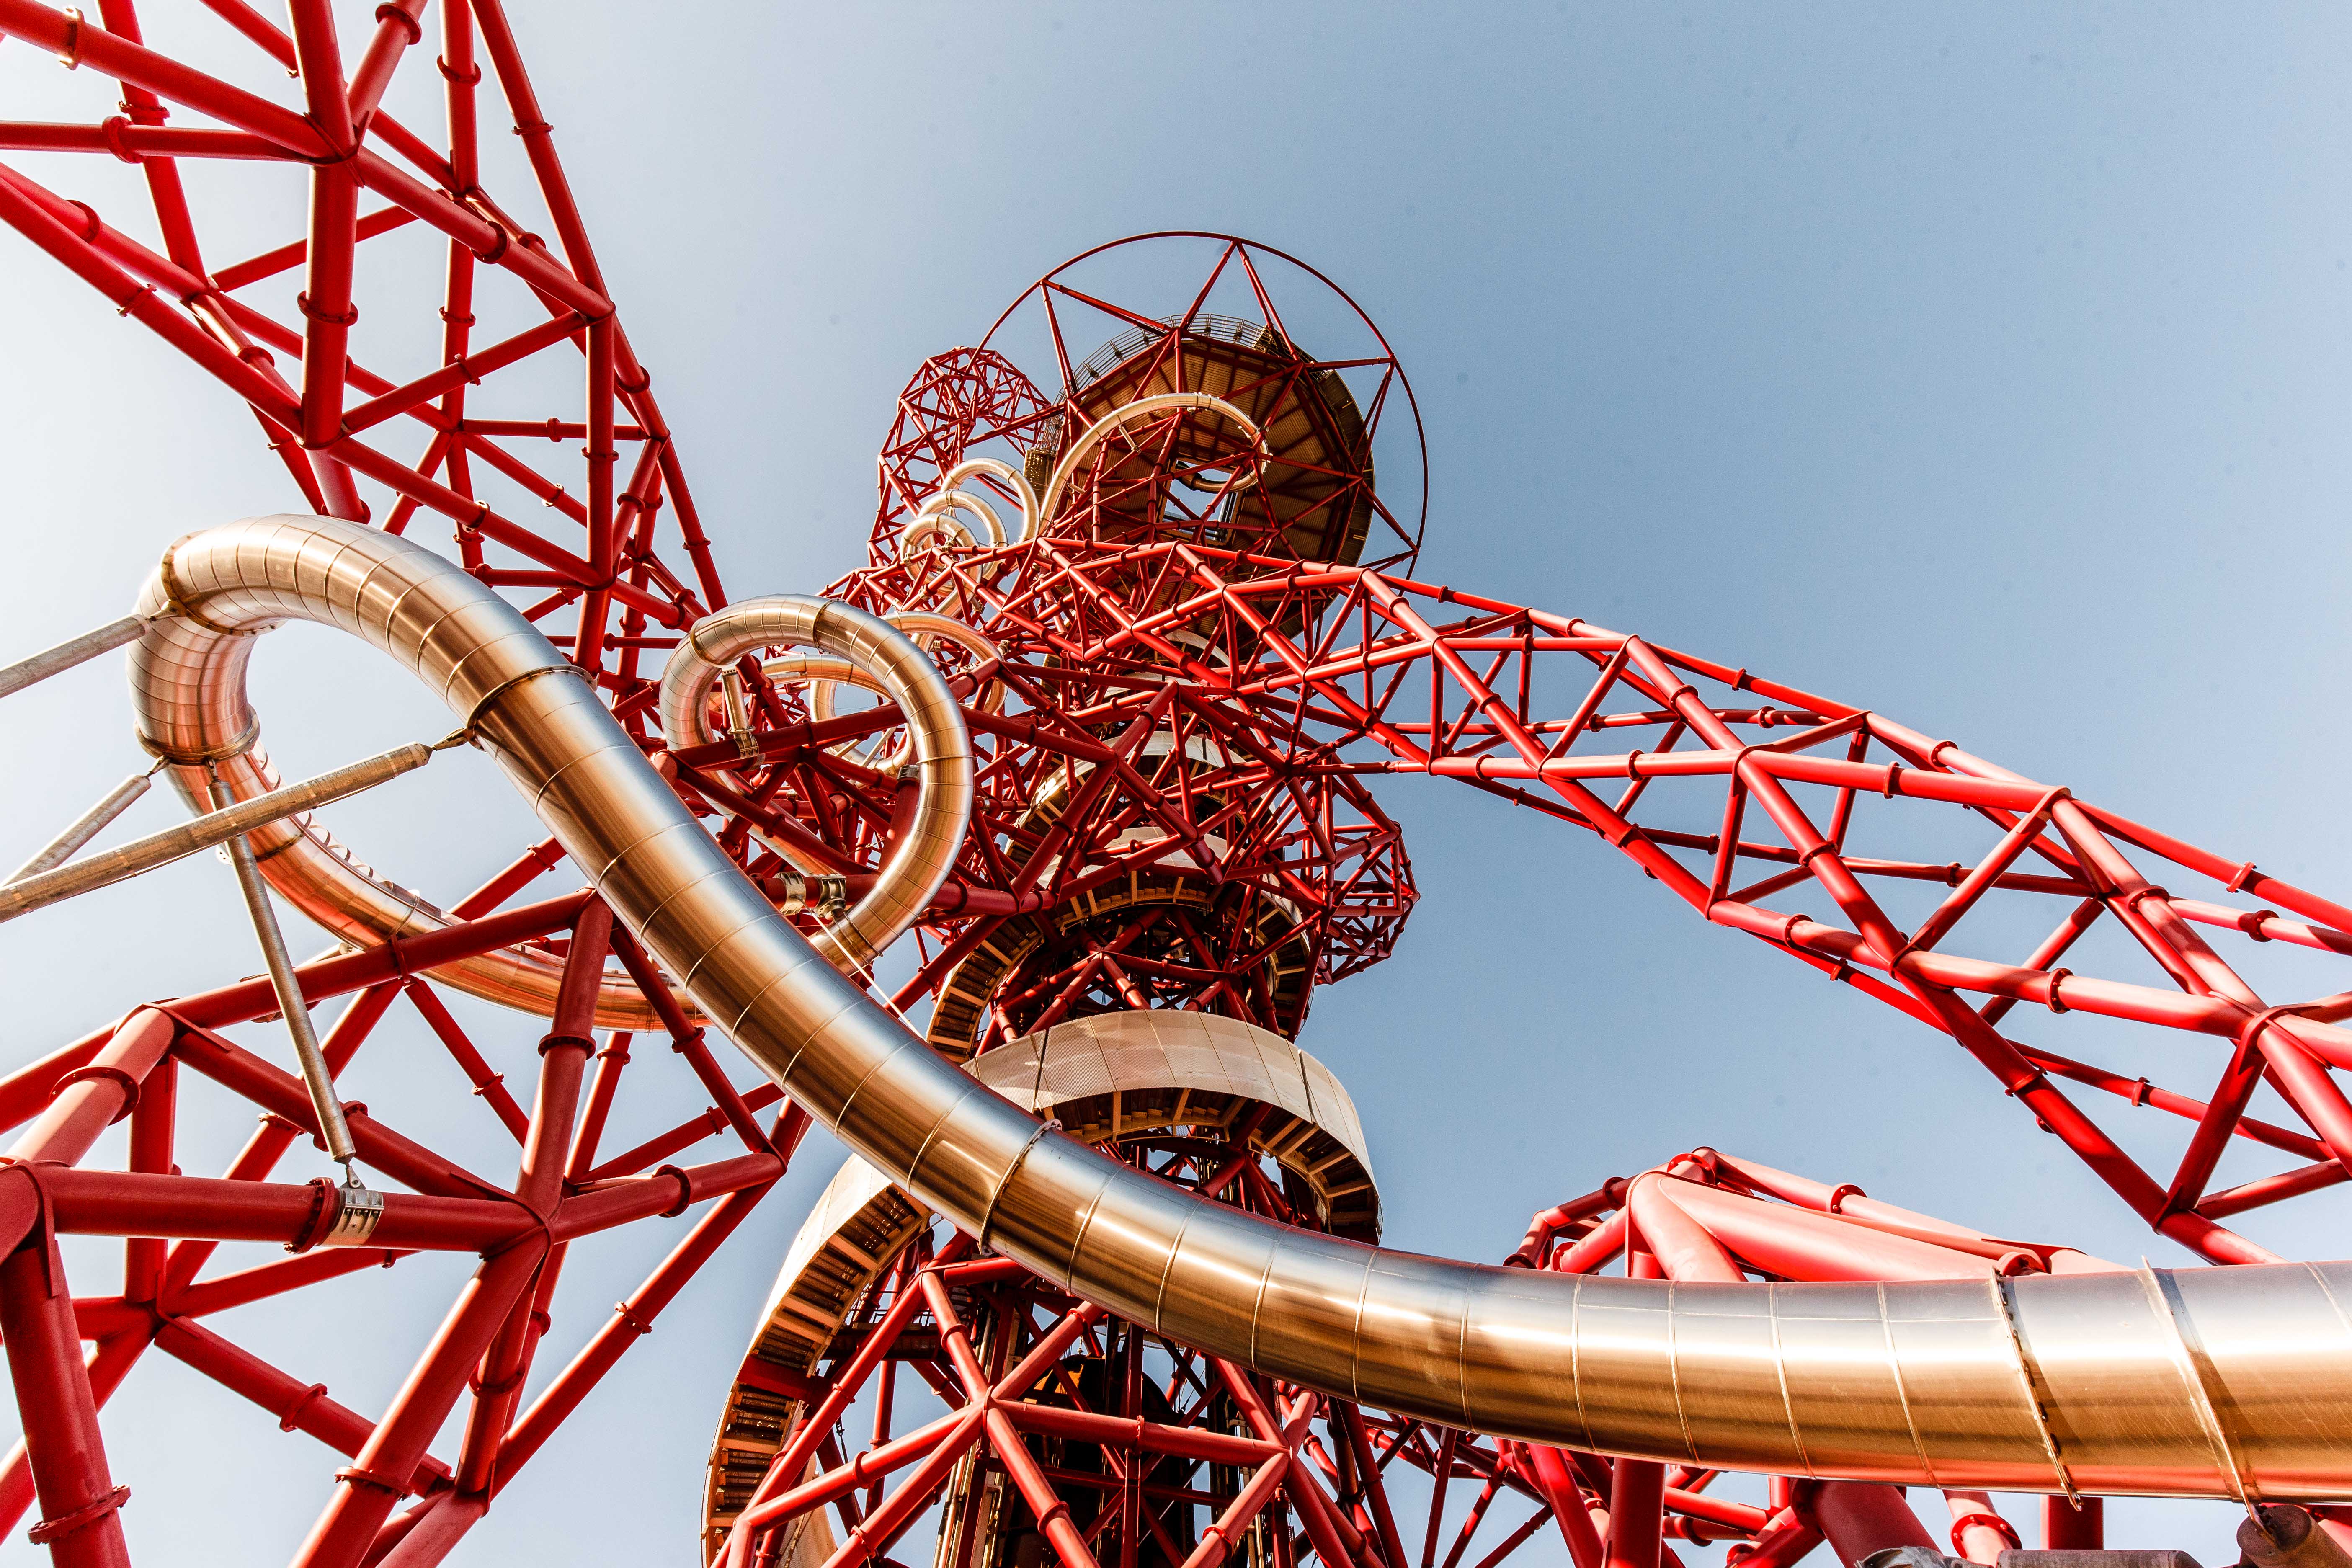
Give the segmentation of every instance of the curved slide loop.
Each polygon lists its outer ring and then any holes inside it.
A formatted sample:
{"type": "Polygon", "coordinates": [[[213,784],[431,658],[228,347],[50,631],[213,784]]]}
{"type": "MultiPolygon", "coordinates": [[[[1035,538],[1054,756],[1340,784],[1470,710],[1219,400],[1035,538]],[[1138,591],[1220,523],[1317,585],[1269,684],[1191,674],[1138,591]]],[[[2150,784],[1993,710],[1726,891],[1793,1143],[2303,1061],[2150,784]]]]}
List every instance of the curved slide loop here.
{"type": "MultiPolygon", "coordinates": [[[[169,764],[167,772],[191,809],[200,814],[215,809],[205,773],[210,763],[236,800],[248,800],[279,788],[282,780],[259,743],[259,721],[247,698],[245,675],[257,633],[289,615],[233,626],[205,612],[189,613],[208,584],[184,574],[176,543],[141,595],[142,614],[156,616],[130,655],[129,669],[138,740],[146,750],[169,764]]],[[[456,921],[441,909],[360,860],[308,812],[247,835],[263,876],[287,902],[347,945],[361,949],[445,929],[456,921]]],[[[460,960],[429,971],[433,978],[477,998],[541,1016],[552,1016],[562,975],[562,959],[530,948],[513,947],[460,960]]],[[[625,973],[605,975],[593,1019],[598,1027],[639,1031],[661,1029],[660,1017],[625,973]]]]}
{"type": "Polygon", "coordinates": [[[974,498],[960,493],[931,498],[908,523],[899,537],[898,554],[903,562],[928,551],[947,550],[977,550],[1001,543],[1002,525],[993,513],[974,498]],[[986,542],[959,512],[980,518],[986,526],[989,537],[986,542]]]}
{"type": "MultiPolygon", "coordinates": [[[[181,542],[148,602],[188,616],[150,629],[150,644],[211,632],[238,637],[294,616],[353,630],[417,673],[468,723],[619,916],[683,984],[714,1024],[856,1153],[967,1231],[992,1216],[991,1243],[1032,1270],[1163,1336],[1399,1414],[1519,1439],[1715,1468],[1974,1489],[2308,1500],[2338,1497],[2352,1458],[2351,1264],[2283,1265],[1960,1280],[1809,1285],[1679,1283],[1471,1265],[1374,1247],[1267,1222],[1185,1193],[1055,1132],[948,1063],[811,947],[705,833],[585,683],[520,614],[454,564],[399,538],[337,520],[279,517],[237,523],[181,542]]],[[[852,635],[829,608],[808,612],[814,634],[852,635]]]]}
{"type": "MultiPolygon", "coordinates": [[[[1042,514],[1038,496],[1023,471],[1000,459],[978,457],[962,459],[941,476],[937,494],[953,493],[963,479],[982,473],[998,479],[1014,491],[1022,509],[1020,531],[1008,542],[1018,545],[1035,536],[1042,514]]],[[[1007,542],[1000,531],[999,543],[1007,542]]],[[[932,503],[927,502],[923,510],[929,510],[932,503]]]]}
{"type": "MultiPolygon", "coordinates": [[[[942,516],[953,512],[959,512],[976,519],[985,529],[987,535],[985,545],[989,548],[1001,547],[1005,542],[1004,529],[998,514],[981,497],[966,491],[949,489],[935,494],[923,504],[919,516],[942,516]]],[[[975,534],[971,541],[977,546],[982,542],[975,534]]]]}
{"type": "Polygon", "coordinates": [[[785,646],[813,648],[850,667],[819,679],[822,692],[841,678],[875,686],[898,704],[908,731],[905,748],[919,770],[919,797],[912,819],[866,897],[816,939],[816,949],[831,964],[862,969],[919,916],[951,869],[969,825],[974,785],[973,756],[960,709],[937,668],[908,636],[886,621],[845,604],[808,595],[778,595],[739,602],[697,622],[664,668],[659,707],[663,733],[673,748],[709,742],[708,699],[721,669],[757,649],[785,646]]]}
{"type": "MultiPolygon", "coordinates": [[[[900,609],[886,612],[881,618],[908,636],[928,657],[940,640],[953,643],[977,660],[987,663],[1002,658],[996,644],[959,619],[928,611],[900,609]]],[[[812,679],[811,714],[820,722],[836,716],[835,682],[814,670],[779,669],[775,663],[763,668],[772,679],[781,675],[812,679]]],[[[991,715],[1001,710],[1005,694],[1002,681],[992,679],[975,693],[971,706],[991,715]]],[[[911,731],[890,754],[868,764],[880,770],[903,766],[913,754],[911,731]]],[[[871,680],[854,679],[849,683],[881,691],[871,680]]]]}
{"type": "Polygon", "coordinates": [[[1263,455],[1265,450],[1263,432],[1244,413],[1230,402],[1202,392],[1171,392],[1139,398],[1110,410],[1087,428],[1055,466],[1038,513],[1040,529],[1051,519],[1076,470],[1111,433],[1128,424],[1176,410],[1204,410],[1215,413],[1239,426],[1263,455]]]}

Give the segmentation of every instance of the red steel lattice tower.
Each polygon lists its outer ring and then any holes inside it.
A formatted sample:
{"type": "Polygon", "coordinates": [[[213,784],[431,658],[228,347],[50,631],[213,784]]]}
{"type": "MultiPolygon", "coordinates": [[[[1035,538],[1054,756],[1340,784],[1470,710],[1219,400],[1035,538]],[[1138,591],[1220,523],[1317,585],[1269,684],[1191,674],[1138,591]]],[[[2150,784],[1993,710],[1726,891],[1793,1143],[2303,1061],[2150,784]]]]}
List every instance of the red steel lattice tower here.
{"type": "MultiPolygon", "coordinates": [[[[2243,939],[2352,952],[2352,909],[1837,700],[1583,620],[1414,579],[1427,489],[1409,384],[1369,318],[1297,261],[1224,236],[1164,236],[1203,263],[1184,288],[1140,305],[1087,279],[1137,248],[1090,253],[1042,279],[981,342],[927,361],[902,396],[882,455],[869,563],[826,592],[913,637],[948,680],[974,752],[970,820],[914,921],[912,977],[886,988],[845,936],[843,963],[977,1077],[1029,1062],[1028,1104],[1133,1166],[1282,1224],[1370,1238],[1379,1205],[1345,1091],[1294,1047],[1315,988],[1384,958],[1415,898],[1401,832],[1372,791],[1388,773],[1447,777],[1599,837],[1692,907],[1951,1039],[2148,1226],[2219,1266],[2277,1261],[2224,1222],[2343,1180],[2352,1165],[2346,994],[2280,1003],[2249,987],[2215,945],[2243,939]],[[1110,1041],[1142,1017],[1197,1028],[1224,1088],[1121,1076],[1048,1092],[1061,1041],[1110,1041]],[[2216,1039],[2216,1084],[2178,1089],[2039,1044],[2083,1014],[2216,1039]],[[2170,1170],[2130,1159],[2061,1083],[2187,1123],[2170,1170]],[[1989,908],[2042,905],[2049,935],[2023,954],[1982,949],[1989,908]],[[2242,1139],[2299,1163],[2232,1189],[2209,1190],[2222,1149],[2242,1139]],[[2064,962],[2101,925],[2126,935],[2143,972],[2079,974],[2064,962]],[[1984,840],[1967,862],[1915,852],[1957,817],[1984,840]],[[2267,1083],[2296,1124],[2249,1114],[2267,1083]]],[[[768,1081],[739,1086],[647,951],[593,891],[514,903],[564,857],[552,837],[445,909],[374,875],[281,800],[215,837],[348,950],[277,975],[144,1005],[0,1079],[0,1110],[21,1133],[0,1176],[0,1323],[26,1438],[0,1468],[0,1512],[68,1563],[129,1560],[100,1409],[158,1350],[341,1453],[300,1563],[431,1563],[447,1554],[782,1173],[811,1117],[768,1081]],[[435,1249],[481,1258],[391,1407],[371,1418],[204,1318],[435,1249]],[[331,1084],[394,1007],[412,1008],[476,1085],[506,1148],[431,1148],[337,1098],[331,1084]],[[687,1237],[570,1363],[523,1398],[568,1247],[702,1206],[687,1237]],[[615,1104],[648,1089],[631,1037],[666,1037],[709,1106],[629,1151],[602,1146],[615,1104]],[[529,1105],[509,1091],[441,997],[449,987],[548,1016],[529,1105]],[[197,1080],[264,1113],[225,1180],[181,1173],[172,1159],[183,1097],[197,1080]],[[121,1290],[75,1293],[57,1247],[66,1234],[125,1237],[121,1290]],[[347,1152],[390,1191],[277,1176],[304,1136],[347,1152]],[[283,1012],[303,1077],[221,1033],[283,1012]],[[208,1274],[222,1243],[283,1243],[283,1261],[208,1274]],[[125,1169],[82,1165],[106,1125],[129,1118],[125,1169]],[[316,1041],[287,1002],[350,1002],[316,1041]],[[673,1164],[713,1136],[742,1152],[673,1164]],[[430,1446],[461,1409],[458,1449],[430,1446]]],[[[924,810],[909,714],[855,661],[732,653],[677,733],[656,668],[729,603],[648,374],[620,324],[502,5],[457,0],[433,16],[446,125],[427,138],[380,107],[428,26],[425,0],[388,0],[347,44],[323,0],[297,0],[285,28],[237,0],[204,3],[252,52],[247,87],[145,45],[131,0],[81,11],[0,0],[0,30],[121,94],[72,124],[0,123],[0,146],[122,164],[152,207],[154,242],[2,165],[0,219],[244,399],[310,510],[400,535],[446,522],[454,561],[547,633],[735,861],[810,935],[835,936],[889,879],[924,810]],[[308,187],[308,231],[276,249],[216,266],[181,173],[194,159],[308,187]],[[432,317],[358,332],[360,247],[409,247],[444,279],[432,317]],[[509,116],[529,165],[529,195],[483,188],[481,128],[509,116]],[[560,360],[579,403],[541,419],[498,399],[560,360]]],[[[729,1396],[704,1543],[740,1561],[877,1559],[939,1503],[942,1563],[1293,1563],[1486,1568],[1551,1528],[1582,1568],[1661,1563],[1674,1542],[1735,1541],[1750,1568],[1927,1540],[1888,1487],[1776,1477],[1761,1506],[1711,1496],[1712,1468],[1586,1454],[1436,1423],[1195,1350],[1064,1292],[888,1186],[852,1183],[812,1232],[729,1396]],[[912,1432],[892,1425],[897,1371],[950,1414],[912,1432]],[[1389,1489],[1398,1459],[1431,1479],[1421,1540],[1389,1489]],[[851,1454],[835,1423],[857,1396],[877,1408],[873,1439],[851,1454]],[[806,1521],[830,1507],[845,1531],[822,1554],[806,1521]],[[1534,1510],[1480,1537],[1497,1496],[1534,1510]]],[[[2014,1278],[2110,1269],[2064,1247],[1996,1238],[1705,1149],[1538,1215],[1514,1266],[1698,1282],[2014,1278]]],[[[253,745],[178,752],[142,728],[207,824],[282,786],[253,745]]],[[[1951,1492],[1953,1549],[1982,1562],[2017,1537],[1981,1493],[1951,1492]]],[[[2050,1543],[2095,1542],[2096,1511],[2060,1508],[2050,1543]]]]}

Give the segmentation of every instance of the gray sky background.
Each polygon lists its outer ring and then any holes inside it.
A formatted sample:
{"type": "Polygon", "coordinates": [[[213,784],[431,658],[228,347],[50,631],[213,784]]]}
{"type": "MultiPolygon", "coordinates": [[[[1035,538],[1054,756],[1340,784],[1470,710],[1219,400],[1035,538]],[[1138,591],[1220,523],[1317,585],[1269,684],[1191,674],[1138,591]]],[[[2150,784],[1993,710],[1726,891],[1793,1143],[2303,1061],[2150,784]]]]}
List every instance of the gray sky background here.
{"type": "MultiPolygon", "coordinates": [[[[1230,229],[1291,250],[1338,278],[1381,322],[1420,388],[1435,498],[1419,575],[1583,616],[1852,700],[2312,888],[2352,889],[2343,696],[2351,185],[2347,19],[2334,7],[1097,7],[520,6],[516,24],[635,343],[654,372],[736,594],[812,590],[861,560],[877,439],[916,362],[975,337],[1026,282],[1074,250],[1146,227],[1230,229]]],[[[1601,846],[1467,791],[1402,780],[1383,796],[1408,828],[1424,900],[1392,962],[1322,996],[1303,1037],[1353,1089],[1372,1142],[1395,1246],[1498,1258],[1537,1207],[1704,1142],[2003,1233],[2179,1263],[1953,1047],[1742,938],[1708,929],[1601,846]]],[[[5,641],[24,652],[117,615],[171,537],[297,499],[233,401],[17,237],[0,234],[5,641]]],[[[776,1258],[835,1159],[816,1137],[779,1192],[478,1531],[458,1560],[631,1564],[687,1558],[716,1402],[776,1258]]],[[[154,1357],[118,1401],[108,1440],[142,1560],[193,1564],[282,1560],[301,1538],[340,1459],[154,1357]]],[[[0,931],[0,1067],[26,1061],[128,1006],[258,968],[225,868],[206,858],[0,931]]],[[[457,1283],[458,1264],[424,1260],[217,1323],[363,1412],[382,1409],[457,1283]]],[[[292,775],[446,727],[418,692],[355,645],[296,628],[256,660],[265,733],[292,775]]],[[[112,661],[10,701],[15,763],[0,775],[0,855],[21,858],[122,773],[141,765],[112,661]]],[[[332,819],[391,875],[447,897],[537,835],[484,761],[461,753],[332,819]]],[[[352,1089],[388,1116],[493,1163],[497,1131],[421,1030],[395,1021],[359,1061],[352,1089]]],[[[669,1243],[667,1232],[575,1252],[539,1373],[556,1370],[669,1243]]],[[[2219,1054],[2083,1019],[2017,1016],[2022,1037],[2204,1094],[2219,1054]]],[[[0,44],[0,113],[89,119],[104,86],[0,44]]],[[[222,262],[299,232],[299,190],[242,174],[237,212],[203,219],[222,262]]],[[[2123,1505],[2111,1538],[2230,1561],[2227,1510],[2123,1505]]],[[[363,278],[364,332],[415,347],[438,259],[363,278]]],[[[2242,1228],[2289,1255],[2340,1257],[2346,1205],[2326,1194],[2242,1228]]],[[[105,160],[23,162],[138,234],[131,172],[105,160]]],[[[2282,999],[2343,988],[2343,974],[2260,950],[2248,972],[2282,999]]],[[[532,1062],[529,1024],[470,1008],[467,1021],[519,1086],[532,1062]]],[[[216,1170],[251,1125],[229,1111],[191,1132],[184,1166],[216,1170]]],[[[2139,1131],[2156,1114],[2107,1099],[2090,1109],[2134,1149],[2179,1148],[2139,1131]]],[[[231,59],[213,26],[156,9],[149,30],[231,59]]],[[[112,1289],[119,1247],[73,1252],[79,1289],[112,1289]]],[[[396,100],[431,123],[421,53],[396,100]]],[[[2276,1167],[2232,1157],[2224,1182],[2276,1167]]]]}

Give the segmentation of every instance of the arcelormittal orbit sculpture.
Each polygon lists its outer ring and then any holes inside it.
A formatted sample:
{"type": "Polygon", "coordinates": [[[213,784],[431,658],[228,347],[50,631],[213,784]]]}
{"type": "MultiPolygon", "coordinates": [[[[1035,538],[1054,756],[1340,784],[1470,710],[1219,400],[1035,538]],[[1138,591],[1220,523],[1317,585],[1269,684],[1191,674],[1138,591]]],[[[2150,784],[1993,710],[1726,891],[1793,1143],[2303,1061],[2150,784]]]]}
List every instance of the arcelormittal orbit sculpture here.
{"type": "Polygon", "coordinates": [[[2340,968],[2352,909],[1748,664],[1413,578],[1427,493],[1410,386],[1370,319],[1299,262],[1225,236],[1157,236],[1094,252],[1046,276],[981,339],[919,367],[885,442],[868,564],[815,595],[730,598],[645,368],[617,318],[503,6],[390,0],[348,41],[320,0],[296,0],[287,27],[235,0],[204,5],[253,53],[246,87],[144,42],[130,0],[80,11],[0,0],[0,28],[120,95],[78,123],[0,123],[0,146],[111,163],[152,204],[152,243],[34,177],[0,165],[0,217],[246,401],[304,506],[173,542],[121,621],[0,673],[0,693],[127,647],[133,732],[192,810],[184,827],[90,848],[146,782],[129,782],[0,887],[5,920],[217,846],[243,889],[268,976],[143,1003],[0,1079],[12,1158],[0,1171],[0,1326],[26,1438],[0,1468],[0,1510],[63,1563],[122,1563],[144,1534],[104,1433],[151,1351],[202,1372],[267,1421],[324,1444],[307,1568],[441,1562],[625,1353],[780,1177],[813,1121],[856,1149],[793,1244],[719,1416],[701,1544],[732,1564],[906,1563],[921,1525],[940,1566],[1486,1568],[1557,1533],[1580,1568],[1651,1568],[1711,1542],[1750,1568],[1902,1549],[1992,1563],[2021,1542],[1990,1491],[2044,1493],[2043,1543],[2095,1550],[2102,1494],[2221,1497],[2247,1504],[2250,1562],[2342,1568],[2336,1500],[2352,1495],[2352,1266],[2288,1264],[2229,1228],[2231,1216],[2343,1181],[2352,1154],[2352,1002],[2325,973],[2282,1003],[2238,977],[2229,943],[2283,941],[2340,968]],[[1378,963],[1415,902],[1402,833],[1374,784],[1395,773],[1449,778],[1603,841],[1692,908],[1950,1038],[2146,1223],[2210,1266],[2163,1271],[1976,1231],[1704,1147],[1537,1215],[1519,1250],[1493,1268],[1382,1250],[1371,1148],[1339,1077],[1296,1044],[1316,986],[1378,963]],[[290,784],[268,763],[244,677],[285,619],[335,626],[385,652],[448,703],[451,732],[290,784]],[[372,1414],[236,1331],[236,1310],[429,1251],[480,1258],[394,1400],[372,1414]],[[315,812],[468,742],[491,755],[548,828],[474,891],[414,891],[340,845],[315,812]],[[338,1084],[391,1012],[413,1011],[481,1099],[479,1147],[437,1148],[373,1116],[338,1084]],[[540,1363],[567,1256],[619,1226],[682,1225],[676,1249],[560,1369],[540,1363]],[[191,161],[309,188],[308,231],[233,263],[203,251],[191,161]],[[2059,1054],[2072,1014],[2210,1037],[2210,1089],[2059,1054]],[[443,281],[431,312],[360,324],[362,249],[429,259],[443,281]],[[175,1164],[182,1118],[231,1101],[261,1121],[220,1176],[175,1164]],[[384,111],[386,86],[430,35],[443,109],[429,136],[384,111]],[[2084,1105],[2180,1120],[2177,1159],[2153,1170],[2124,1153],[2084,1105]],[[544,1016],[536,1055],[468,1035],[450,991],[544,1016]],[[485,117],[514,125],[530,195],[485,187],[485,117]],[[61,1236],[122,1237],[121,1278],[68,1279],[61,1236]],[[2071,965],[2102,926],[2141,956],[2113,975],[2071,965]],[[2231,1147],[2277,1150],[2276,1173],[2216,1191],[2231,1147]],[[1988,937],[2038,903],[2045,938],[2018,952],[1988,937]],[[542,367],[562,362],[585,395],[549,416],[542,367]],[[299,963],[280,903],[335,940],[299,963]],[[121,1169],[85,1163],[110,1123],[128,1120],[121,1169]],[[663,1113],[672,1129],[623,1149],[608,1130],[663,1113]],[[244,1268],[215,1256],[239,1241],[286,1248],[244,1268]],[[562,865],[587,888],[522,901],[562,865]],[[1769,1477],[1757,1501],[1716,1484],[1728,1471],[1769,1477]]]}

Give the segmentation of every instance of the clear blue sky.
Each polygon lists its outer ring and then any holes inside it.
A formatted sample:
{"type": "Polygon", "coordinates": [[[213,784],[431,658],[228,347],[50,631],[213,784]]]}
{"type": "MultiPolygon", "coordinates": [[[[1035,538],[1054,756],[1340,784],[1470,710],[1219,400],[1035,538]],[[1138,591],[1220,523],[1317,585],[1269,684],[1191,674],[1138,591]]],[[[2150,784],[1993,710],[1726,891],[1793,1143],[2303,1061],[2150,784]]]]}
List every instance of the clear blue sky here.
{"type": "MultiPolygon", "coordinates": [[[[1073,250],[1145,227],[1231,229],[1291,250],[1335,275],[1381,321],[1420,386],[1434,473],[1424,575],[1581,615],[1851,700],[2313,887],[2352,889],[2344,699],[2352,175],[2347,19],[2334,7],[1736,6],[641,7],[521,5],[517,26],[635,344],[654,371],[737,593],[812,590],[858,562],[889,399],[924,354],[973,339],[1026,281],[1073,250]]],[[[1496,1258],[1537,1206],[1704,1142],[2002,1232],[2178,1263],[1951,1047],[1739,937],[1709,931],[1593,843],[1461,791],[1426,783],[1386,793],[1408,829],[1425,899],[1393,962],[1323,996],[1303,1038],[1349,1081],[1364,1113],[1397,1246],[1496,1258]]],[[[0,234],[0,451],[7,458],[6,642],[26,650],[116,615],[169,538],[294,500],[244,412],[23,242],[0,234]]],[[[466,1549],[614,1565],[685,1558],[719,1385],[784,1239],[833,1165],[824,1141],[466,1549]]],[[[335,1460],[160,1362],[142,1369],[110,1434],[133,1545],[149,1562],[269,1562],[300,1539],[335,1460]]],[[[0,931],[11,999],[0,1058],[25,1060],[132,1003],[257,968],[225,871],[207,858],[0,931]]],[[[116,675],[95,669],[10,703],[16,763],[0,775],[1,854],[19,855],[137,764],[116,675]]],[[[438,730],[426,703],[362,650],[297,630],[257,661],[260,709],[290,773],[438,730]]],[[[392,1280],[226,1322],[363,1411],[382,1408],[456,1278],[420,1259],[392,1280]]],[[[529,829],[486,765],[460,757],[334,818],[379,867],[430,890],[467,886],[529,829]]],[[[358,1093],[477,1137],[446,1065],[413,1034],[370,1048],[358,1093]]],[[[561,1363],[654,1255],[575,1258],[542,1371],[561,1363]]],[[[2212,1055],[2034,1018],[2027,1037],[2134,1064],[2201,1094],[2212,1055]]],[[[25,46],[0,46],[0,100],[13,118],[86,114],[92,89],[25,46]]],[[[2116,1539],[2230,1561],[2226,1510],[2119,1508],[2116,1539]]],[[[2245,1230],[2289,1254],[2337,1256],[2346,1205],[2324,1199],[2245,1230]]],[[[294,184],[224,226],[223,258],[293,236],[301,208],[294,184]]],[[[121,222],[136,211],[117,165],[26,162],[121,222]]],[[[215,1165],[251,1124],[227,1118],[182,1159],[215,1165]]],[[[520,1074],[530,1030],[472,1013],[520,1074]]],[[[399,93],[433,85],[421,55],[399,93]]]]}

